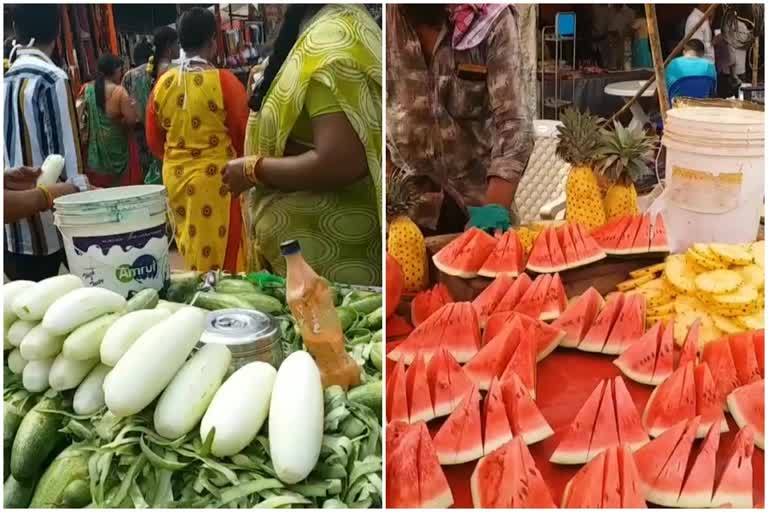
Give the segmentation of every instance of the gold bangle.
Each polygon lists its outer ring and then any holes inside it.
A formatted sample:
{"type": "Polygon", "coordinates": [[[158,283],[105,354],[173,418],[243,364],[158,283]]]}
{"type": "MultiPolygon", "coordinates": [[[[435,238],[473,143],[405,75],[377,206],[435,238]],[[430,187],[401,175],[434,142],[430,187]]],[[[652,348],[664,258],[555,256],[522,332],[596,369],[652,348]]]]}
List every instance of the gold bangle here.
{"type": "Polygon", "coordinates": [[[37,188],[43,193],[48,209],[54,208],[53,207],[53,199],[52,195],[48,189],[48,188],[43,185],[37,185],[37,188]]]}
{"type": "Polygon", "coordinates": [[[256,175],[257,170],[263,158],[262,156],[253,156],[245,158],[244,167],[244,175],[252,185],[256,185],[261,186],[262,184],[258,177],[256,175]]]}

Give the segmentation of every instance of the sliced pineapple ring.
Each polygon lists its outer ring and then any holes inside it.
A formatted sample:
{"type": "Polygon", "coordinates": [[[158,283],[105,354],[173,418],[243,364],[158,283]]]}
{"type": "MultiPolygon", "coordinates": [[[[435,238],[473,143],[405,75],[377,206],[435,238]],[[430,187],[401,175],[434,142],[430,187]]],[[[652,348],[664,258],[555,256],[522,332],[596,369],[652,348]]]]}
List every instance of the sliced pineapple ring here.
{"type": "Polygon", "coordinates": [[[667,257],[664,275],[671,285],[683,292],[693,292],[695,289],[695,282],[696,272],[687,263],[685,256],[681,254],[675,254],[667,257]]]}
{"type": "Polygon", "coordinates": [[[656,306],[647,308],[647,315],[652,316],[657,316],[670,315],[675,313],[675,302],[668,302],[670,303],[663,304],[656,306]]]}
{"type": "Polygon", "coordinates": [[[753,262],[754,260],[752,253],[739,246],[735,245],[713,243],[709,245],[710,249],[721,259],[729,264],[738,265],[747,265],[753,262]]]}
{"type": "Polygon", "coordinates": [[[695,279],[695,284],[697,289],[706,293],[719,294],[729,293],[738,289],[743,282],[743,278],[741,274],[732,270],[719,269],[721,270],[711,270],[697,275],[695,279]]]}
{"type": "Polygon", "coordinates": [[[752,255],[756,264],[762,268],[764,268],[764,256],[765,246],[764,241],[756,241],[750,245],[750,249],[749,251],[752,255]]]}
{"type": "Polygon", "coordinates": [[[630,277],[634,279],[642,277],[648,275],[655,275],[663,271],[665,267],[665,263],[662,262],[657,264],[642,268],[634,270],[629,273],[630,277]]]}
{"type": "Polygon", "coordinates": [[[634,289],[640,286],[653,280],[654,278],[653,274],[646,274],[646,275],[633,279],[621,282],[616,285],[616,287],[619,291],[624,292],[634,289]]]}
{"type": "Polygon", "coordinates": [[[736,271],[740,273],[743,279],[744,284],[753,286],[759,290],[764,290],[765,276],[763,269],[759,265],[751,264],[746,266],[737,268],[736,271]]]}
{"type": "Polygon", "coordinates": [[[745,285],[730,293],[718,294],[713,294],[712,296],[713,300],[724,307],[743,306],[747,306],[756,303],[759,298],[759,294],[756,288],[749,285],[745,285]]]}
{"type": "Polygon", "coordinates": [[[706,255],[694,249],[689,249],[686,253],[686,257],[690,264],[695,268],[700,267],[707,270],[724,269],[728,267],[728,265],[711,251],[709,251],[706,255]]]}
{"type": "Polygon", "coordinates": [[[737,322],[746,329],[753,330],[760,329],[764,329],[764,314],[761,312],[750,315],[735,317],[735,321],[737,322]]]}
{"type": "Polygon", "coordinates": [[[743,327],[734,321],[730,318],[720,315],[712,313],[711,317],[715,326],[722,331],[727,334],[734,334],[744,331],[743,327]]]}

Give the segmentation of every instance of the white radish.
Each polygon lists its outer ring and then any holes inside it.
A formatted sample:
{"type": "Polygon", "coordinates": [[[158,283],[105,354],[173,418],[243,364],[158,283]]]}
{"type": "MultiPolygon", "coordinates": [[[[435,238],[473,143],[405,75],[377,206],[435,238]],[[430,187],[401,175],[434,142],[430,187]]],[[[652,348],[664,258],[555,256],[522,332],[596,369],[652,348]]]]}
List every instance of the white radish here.
{"type": "Polygon", "coordinates": [[[272,463],[278,478],[284,483],[293,484],[305,479],[316,465],[319,458],[324,429],[324,396],[319,369],[311,355],[304,351],[297,351],[288,356],[281,365],[274,384],[269,415],[269,441],[272,463]]]}
{"type": "Polygon", "coordinates": [[[141,310],[125,314],[109,327],[102,340],[99,351],[102,363],[114,367],[125,353],[139,338],[143,334],[151,328],[171,317],[171,312],[163,309],[141,310]]]}
{"type": "Polygon", "coordinates": [[[44,161],[41,167],[41,174],[38,178],[36,184],[48,187],[57,183],[64,168],[65,164],[65,160],[63,156],[56,154],[49,154],[44,161]]]}
{"type": "MultiPolygon", "coordinates": [[[[230,456],[238,453],[251,443],[263,425],[269,411],[272,389],[277,373],[270,364],[262,362],[253,362],[242,367],[232,374],[217,391],[201,422],[200,433],[203,442],[207,439],[211,430],[215,430],[210,452],[218,457],[230,456]]],[[[296,439],[293,446],[298,449],[303,444],[303,440],[296,439]]]]}
{"type": "Polygon", "coordinates": [[[36,322],[30,322],[23,320],[16,320],[7,331],[7,338],[11,345],[15,347],[19,347],[24,338],[38,323],[36,322]]]}
{"type": "Polygon", "coordinates": [[[25,389],[30,392],[42,392],[49,388],[49,374],[54,360],[52,358],[43,360],[29,361],[23,371],[22,381],[25,389]]]}
{"type": "Polygon", "coordinates": [[[62,391],[76,388],[96,365],[99,362],[97,358],[87,360],[77,361],[66,358],[63,354],[59,354],[55,359],[52,365],[49,376],[49,384],[51,388],[57,391],[62,391]]]}
{"type": "Polygon", "coordinates": [[[28,362],[22,357],[19,349],[18,348],[11,351],[8,356],[8,368],[12,373],[17,375],[22,373],[24,369],[28,362]]]}
{"type": "Polygon", "coordinates": [[[46,331],[41,325],[37,325],[29,331],[20,344],[21,355],[29,361],[53,358],[60,353],[65,339],[63,336],[55,336],[46,331]]]}
{"type": "Polygon", "coordinates": [[[99,358],[102,341],[107,331],[120,317],[118,314],[107,314],[84,324],[77,328],[67,336],[63,344],[62,351],[63,355],[72,360],[83,360],[99,358]]]}
{"type": "Polygon", "coordinates": [[[148,330],[130,347],[110,373],[104,384],[105,402],[110,411],[117,417],[128,416],[140,412],[159,396],[182,366],[199,340],[205,328],[205,313],[193,308],[184,308],[166,320],[148,330]]]}
{"type": "Polygon", "coordinates": [[[223,344],[207,344],[185,363],[162,394],[155,408],[154,419],[155,430],[162,436],[171,439],[176,439],[193,430],[205,413],[229,368],[231,360],[231,351],[223,344]]]}
{"type": "Polygon", "coordinates": [[[18,294],[14,300],[12,306],[13,311],[19,318],[30,321],[41,321],[49,307],[60,298],[73,291],[84,286],[82,280],[77,276],[69,274],[49,278],[41,281],[18,294]]]}
{"type": "Polygon", "coordinates": [[[126,301],[123,296],[112,291],[102,288],[83,288],[72,291],[60,298],[49,307],[44,316],[42,324],[45,329],[53,334],[65,335],[73,331],[78,327],[92,320],[107,314],[120,312],[126,308],[126,301]]]}
{"type": "Polygon", "coordinates": [[[8,329],[18,318],[14,312],[12,306],[17,296],[21,294],[25,290],[30,288],[37,283],[30,281],[19,280],[3,284],[2,288],[3,302],[4,326],[6,336],[4,336],[4,344],[6,348],[10,348],[12,346],[7,338],[8,329]]]}
{"type": "Polygon", "coordinates": [[[89,415],[95,413],[105,405],[103,386],[105,378],[111,370],[111,367],[98,363],[78,387],[73,398],[73,408],[76,414],[81,415],[89,415]]]}

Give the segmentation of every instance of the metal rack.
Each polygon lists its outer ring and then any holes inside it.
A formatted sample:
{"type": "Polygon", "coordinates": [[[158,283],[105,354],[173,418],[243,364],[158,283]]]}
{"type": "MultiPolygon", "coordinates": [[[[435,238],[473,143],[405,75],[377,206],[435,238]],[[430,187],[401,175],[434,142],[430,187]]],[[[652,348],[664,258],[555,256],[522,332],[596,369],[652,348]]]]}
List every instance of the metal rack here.
{"type": "Polygon", "coordinates": [[[562,92],[561,88],[560,59],[564,54],[563,43],[571,41],[572,49],[571,70],[576,70],[576,12],[558,12],[555,17],[555,25],[543,27],[541,31],[541,110],[540,115],[541,119],[546,119],[546,108],[554,109],[556,119],[561,108],[571,104],[575,91],[575,80],[571,79],[571,100],[566,100],[561,97],[562,92]],[[546,97],[544,58],[546,43],[554,43],[554,95],[550,98],[546,97]]]}

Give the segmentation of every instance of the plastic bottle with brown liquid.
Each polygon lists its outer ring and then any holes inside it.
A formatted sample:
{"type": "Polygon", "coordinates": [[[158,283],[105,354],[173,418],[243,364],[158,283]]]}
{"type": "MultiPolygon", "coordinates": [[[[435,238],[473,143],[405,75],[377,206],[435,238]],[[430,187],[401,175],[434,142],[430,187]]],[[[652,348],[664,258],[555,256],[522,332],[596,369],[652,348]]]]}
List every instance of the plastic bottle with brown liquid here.
{"type": "Polygon", "coordinates": [[[360,383],[360,369],[357,363],[346,353],[343,333],[327,282],[319,276],[303,259],[299,242],[292,239],[281,244],[281,252],[287,262],[286,296],[288,305],[300,328],[304,344],[313,357],[320,370],[323,387],[338,385],[346,390],[360,383]]]}

